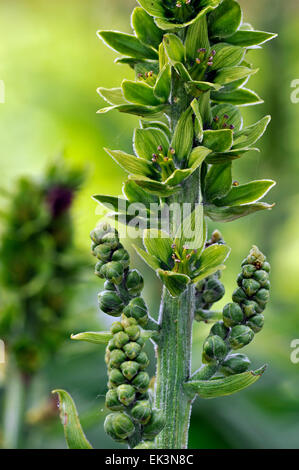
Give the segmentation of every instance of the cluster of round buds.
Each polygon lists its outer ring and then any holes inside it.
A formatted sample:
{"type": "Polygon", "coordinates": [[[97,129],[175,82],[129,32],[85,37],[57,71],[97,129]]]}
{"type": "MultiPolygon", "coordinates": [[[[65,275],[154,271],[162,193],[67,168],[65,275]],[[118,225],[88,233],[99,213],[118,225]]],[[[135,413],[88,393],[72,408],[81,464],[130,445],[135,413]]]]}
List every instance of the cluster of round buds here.
{"type": "Polygon", "coordinates": [[[234,130],[235,128],[236,127],[232,124],[228,125],[227,121],[229,120],[229,116],[230,115],[224,114],[221,119],[217,114],[213,119],[212,128],[216,130],[221,129],[229,129],[234,130]]]}
{"type": "Polygon", "coordinates": [[[150,383],[149,375],[145,370],[150,363],[147,354],[143,351],[144,343],[139,325],[133,317],[129,318],[122,314],[121,321],[113,323],[111,330],[113,336],[107,345],[105,359],[108,369],[108,391],[106,395],[106,407],[114,412],[105,417],[105,430],[114,440],[122,442],[131,440],[136,433],[140,438],[145,440],[140,443],[138,448],[151,448],[155,445],[151,442],[162,429],[164,425],[163,413],[153,408],[150,395],[148,391],[150,383]]]}
{"type": "Polygon", "coordinates": [[[207,339],[204,344],[203,349],[203,359],[204,363],[218,365],[223,373],[228,375],[245,372],[250,367],[250,361],[244,354],[230,354],[231,351],[240,349],[246,346],[253,340],[255,333],[260,332],[264,324],[264,317],[261,313],[265,310],[266,305],[269,300],[269,293],[270,283],[269,279],[270,265],[266,260],[264,255],[254,246],[247,257],[242,264],[242,271],[239,275],[237,281],[239,286],[234,292],[232,296],[233,302],[227,304],[223,310],[223,320],[214,324],[207,339]]]}
{"type": "Polygon", "coordinates": [[[175,170],[176,169],[173,161],[173,158],[175,154],[175,151],[171,146],[168,150],[166,154],[166,152],[164,153],[162,145],[157,146],[157,152],[153,153],[152,156],[152,161],[154,165],[155,169],[156,169],[161,172],[162,176],[162,180],[166,180],[175,170]]]}
{"type": "Polygon", "coordinates": [[[197,56],[195,59],[195,63],[198,65],[200,65],[205,68],[213,66],[213,61],[216,54],[216,52],[214,49],[209,52],[206,48],[201,48],[197,50],[197,56]]]}
{"type": "Polygon", "coordinates": [[[138,271],[129,269],[130,258],[128,253],[120,242],[118,232],[108,224],[104,223],[91,232],[92,246],[92,252],[98,260],[95,266],[95,274],[101,278],[105,279],[104,290],[99,295],[99,305],[102,311],[114,317],[118,317],[125,311],[126,316],[134,318],[140,325],[145,326],[148,320],[148,314],[146,304],[140,296],[144,283],[142,276],[138,271]]]}

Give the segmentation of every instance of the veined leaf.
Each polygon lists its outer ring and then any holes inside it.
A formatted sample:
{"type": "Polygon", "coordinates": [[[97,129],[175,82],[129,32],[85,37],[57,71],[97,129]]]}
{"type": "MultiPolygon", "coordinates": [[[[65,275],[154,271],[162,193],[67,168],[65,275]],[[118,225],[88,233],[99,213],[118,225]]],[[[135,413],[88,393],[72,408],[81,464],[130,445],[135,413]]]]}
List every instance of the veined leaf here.
{"type": "Polygon", "coordinates": [[[233,149],[238,149],[251,146],[257,142],[263,135],[267,128],[267,127],[271,120],[271,116],[266,116],[254,124],[245,128],[234,135],[234,142],[233,149]]]}
{"type": "Polygon", "coordinates": [[[151,15],[158,18],[165,18],[166,14],[166,11],[164,7],[164,3],[163,0],[138,0],[138,3],[151,15]]]}
{"type": "Polygon", "coordinates": [[[203,81],[198,81],[190,80],[185,83],[185,87],[188,93],[195,97],[200,97],[204,92],[211,91],[219,90],[221,87],[221,85],[214,83],[203,81]]]}
{"type": "Polygon", "coordinates": [[[162,113],[163,113],[167,110],[167,106],[163,104],[158,106],[147,106],[141,105],[126,104],[122,105],[117,105],[105,108],[100,109],[97,113],[102,114],[115,110],[120,112],[134,115],[139,116],[145,119],[148,118],[152,119],[160,117],[162,113]]]}
{"type": "Polygon", "coordinates": [[[240,206],[222,207],[218,207],[214,205],[206,205],[204,209],[206,214],[211,220],[219,222],[228,222],[233,221],[237,219],[254,213],[263,210],[270,210],[275,206],[264,203],[259,202],[257,203],[249,204],[240,206]]]}
{"type": "Polygon", "coordinates": [[[143,105],[154,106],[161,104],[161,101],[156,97],[154,93],[154,89],[145,83],[141,82],[137,82],[128,80],[123,80],[122,87],[125,99],[130,102],[143,105]]]}
{"type": "Polygon", "coordinates": [[[133,141],[134,150],[139,157],[148,160],[152,161],[153,154],[156,154],[159,146],[162,146],[163,155],[167,155],[169,148],[169,142],[164,132],[158,129],[151,128],[143,129],[135,129],[133,141]]]}
{"type": "Polygon", "coordinates": [[[221,103],[230,103],[239,106],[243,106],[263,103],[263,101],[256,93],[251,90],[244,88],[239,88],[232,91],[219,91],[211,93],[211,99],[216,102],[221,103]]]}
{"type": "Polygon", "coordinates": [[[194,276],[193,278],[194,274],[193,272],[192,280],[193,283],[196,284],[200,281],[214,274],[219,271],[223,271],[226,267],[226,266],[222,264],[223,265],[211,266],[211,267],[201,271],[195,278],[194,276]]]}
{"type": "Polygon", "coordinates": [[[71,339],[74,340],[79,341],[83,341],[95,344],[108,344],[108,342],[112,339],[113,335],[108,331],[104,332],[85,332],[74,335],[71,335],[71,339]]]}
{"type": "Polygon", "coordinates": [[[125,170],[130,173],[138,175],[151,176],[157,176],[158,174],[153,167],[152,163],[146,160],[141,158],[137,158],[136,156],[128,154],[119,150],[111,150],[105,148],[104,150],[125,170]]]}
{"type": "Polygon", "coordinates": [[[240,391],[255,383],[263,374],[265,372],[266,366],[264,366],[258,370],[246,372],[239,374],[233,375],[228,377],[211,380],[191,380],[184,385],[185,390],[191,394],[189,395],[198,395],[199,397],[207,399],[231,395],[240,391]]]}
{"type": "Polygon", "coordinates": [[[220,84],[223,85],[239,80],[243,78],[248,77],[254,74],[259,70],[257,69],[253,69],[243,66],[237,66],[233,67],[225,67],[221,69],[218,70],[214,80],[215,82],[220,84]]]}
{"type": "Polygon", "coordinates": [[[171,133],[169,127],[164,122],[158,121],[140,121],[141,128],[145,129],[150,128],[158,129],[164,132],[168,139],[169,138],[170,140],[171,136],[171,133]]]}
{"type": "Polygon", "coordinates": [[[239,108],[231,104],[219,104],[212,107],[212,114],[213,118],[218,118],[218,122],[225,122],[228,127],[232,125],[234,126],[235,130],[239,131],[242,126],[243,122],[242,116],[240,111],[239,108]],[[226,118],[223,117],[226,116],[226,118]]]}
{"type": "Polygon", "coordinates": [[[67,442],[69,449],[92,449],[91,445],[87,439],[84,433],[80,423],[77,410],[73,400],[69,394],[64,390],[55,390],[51,393],[55,394],[57,393],[59,397],[59,404],[60,416],[61,420],[64,430],[65,438],[67,442]]]}
{"type": "Polygon", "coordinates": [[[212,37],[218,37],[225,38],[232,35],[239,27],[241,23],[242,17],[242,12],[239,4],[234,0],[224,0],[209,16],[209,31],[212,37]]]}
{"type": "Polygon", "coordinates": [[[238,30],[233,35],[226,38],[226,42],[232,44],[237,45],[243,47],[248,47],[262,44],[277,37],[277,34],[266,32],[261,31],[245,30],[238,30]]]}
{"type": "Polygon", "coordinates": [[[159,260],[154,256],[153,256],[144,250],[135,245],[133,245],[134,248],[137,253],[145,262],[145,263],[155,271],[161,268],[161,264],[159,260]]]}
{"type": "Polygon", "coordinates": [[[160,197],[168,197],[176,193],[182,189],[178,186],[179,187],[171,187],[159,182],[143,176],[139,175],[129,175],[129,179],[135,181],[136,183],[137,184],[151,193],[160,197]]]}
{"type": "Polygon", "coordinates": [[[171,89],[171,68],[170,64],[166,64],[162,69],[158,75],[154,89],[154,93],[157,98],[162,100],[166,103],[168,101],[171,89]]]}
{"type": "Polygon", "coordinates": [[[172,175],[167,178],[164,183],[167,185],[172,186],[176,186],[180,184],[193,173],[193,169],[189,168],[185,169],[176,169],[172,174],[172,175]]]}
{"type": "Polygon", "coordinates": [[[169,59],[172,63],[180,62],[184,62],[185,56],[185,48],[182,42],[177,35],[170,33],[169,34],[165,34],[163,38],[163,42],[165,50],[169,59]]]}
{"type": "Polygon", "coordinates": [[[172,241],[167,233],[161,230],[154,229],[144,230],[143,243],[148,253],[164,263],[168,267],[173,252],[172,247],[172,241]]]}
{"type": "Polygon", "coordinates": [[[132,25],[139,40],[144,44],[153,46],[157,50],[161,42],[163,37],[163,33],[156,25],[152,17],[142,8],[136,7],[133,12],[131,19],[132,25]]]}
{"type": "Polygon", "coordinates": [[[204,250],[199,258],[197,263],[196,270],[193,274],[194,279],[193,282],[195,283],[217,271],[223,264],[229,255],[231,250],[227,245],[213,244],[204,250]]]}
{"type": "Polygon", "coordinates": [[[241,47],[229,45],[225,43],[216,43],[213,47],[216,53],[213,59],[213,65],[211,66],[211,70],[217,70],[224,67],[232,67],[240,64],[245,54],[245,49],[241,47]]]}
{"type": "Polygon", "coordinates": [[[217,130],[208,130],[204,131],[203,136],[203,145],[208,148],[216,152],[225,152],[231,148],[233,144],[233,133],[231,129],[221,129],[217,130]]]}
{"type": "Polygon", "coordinates": [[[176,297],[182,294],[185,290],[190,281],[190,279],[187,275],[183,274],[175,273],[171,271],[165,271],[161,269],[158,269],[157,272],[158,275],[168,290],[170,292],[171,296],[176,297]]]}
{"type": "Polygon", "coordinates": [[[195,98],[191,103],[191,107],[194,113],[195,117],[195,130],[196,136],[199,142],[202,142],[203,136],[203,125],[202,118],[200,112],[198,101],[195,98]]]}
{"type": "Polygon", "coordinates": [[[224,196],[229,192],[232,184],[232,173],[231,162],[220,165],[212,165],[208,172],[206,177],[205,184],[204,193],[205,201],[214,201],[214,200],[224,196]]]}
{"type": "Polygon", "coordinates": [[[173,139],[171,145],[175,151],[175,160],[181,163],[187,160],[191,151],[193,143],[194,131],[192,116],[192,109],[191,107],[184,111],[181,115],[175,129],[173,139]]]}
{"type": "Polygon", "coordinates": [[[188,163],[188,167],[193,169],[194,170],[200,166],[205,159],[212,151],[209,149],[203,146],[198,146],[193,149],[190,155],[188,163]]]}
{"type": "Polygon", "coordinates": [[[202,16],[187,29],[187,33],[185,43],[186,54],[186,58],[193,61],[199,48],[204,48],[208,50],[210,46],[209,41],[208,33],[207,22],[206,16],[202,16]]]}
{"type": "Polygon", "coordinates": [[[242,157],[242,155],[249,151],[259,151],[259,149],[255,148],[245,148],[247,149],[237,150],[232,150],[222,153],[213,153],[209,155],[208,156],[206,160],[207,164],[221,164],[232,161],[236,159],[238,159],[242,157]]]}
{"type": "Polygon", "coordinates": [[[148,46],[144,44],[135,36],[119,32],[111,31],[105,31],[101,30],[103,31],[98,31],[97,35],[110,47],[114,50],[128,56],[140,59],[149,59],[153,60],[158,59],[158,54],[155,50],[148,46]]]}
{"type": "Polygon", "coordinates": [[[107,102],[112,105],[115,105],[128,104],[123,95],[123,92],[121,88],[115,88],[109,89],[101,87],[97,89],[97,91],[102,98],[107,102]]]}
{"type": "Polygon", "coordinates": [[[175,243],[178,249],[181,251],[183,250],[185,245],[187,245],[189,249],[197,249],[200,254],[205,242],[206,232],[205,223],[203,213],[203,206],[201,203],[197,203],[193,211],[187,215],[183,214],[184,218],[178,228],[176,234],[175,239],[175,243]]]}
{"type": "MultiPolygon", "coordinates": [[[[191,20],[184,23],[175,23],[170,21],[166,19],[158,18],[156,19],[156,23],[158,27],[164,30],[173,30],[177,29],[184,28],[193,24],[199,19],[204,16],[211,11],[217,6],[213,0],[213,5],[208,6],[204,8],[198,13],[196,17],[191,20]]],[[[217,5],[220,1],[222,0],[217,0],[217,5]]]]}
{"type": "Polygon", "coordinates": [[[249,183],[237,186],[233,186],[228,194],[224,198],[220,199],[216,202],[217,206],[230,206],[246,204],[258,201],[264,197],[276,183],[272,180],[261,180],[257,181],[253,181],[249,183]]]}
{"type": "Polygon", "coordinates": [[[146,205],[149,204],[159,204],[159,199],[157,196],[150,194],[143,189],[133,181],[128,180],[124,183],[123,192],[124,194],[130,202],[134,203],[139,202],[146,205]]]}
{"type": "Polygon", "coordinates": [[[188,82],[188,81],[192,82],[192,78],[185,66],[180,62],[175,62],[177,63],[173,64],[174,67],[177,72],[182,79],[184,81],[188,82]]]}

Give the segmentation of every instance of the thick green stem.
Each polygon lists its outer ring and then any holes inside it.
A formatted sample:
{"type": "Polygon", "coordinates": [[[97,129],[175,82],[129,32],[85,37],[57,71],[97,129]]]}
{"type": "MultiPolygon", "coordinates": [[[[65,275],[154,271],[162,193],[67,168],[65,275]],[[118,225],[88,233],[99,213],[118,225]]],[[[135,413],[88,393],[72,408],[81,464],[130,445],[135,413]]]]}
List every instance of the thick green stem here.
{"type": "Polygon", "coordinates": [[[15,449],[20,447],[22,432],[23,434],[24,416],[26,407],[27,385],[22,375],[15,364],[14,365],[12,359],[9,364],[6,376],[5,387],[3,422],[3,447],[7,449],[15,449]]]}
{"type": "Polygon", "coordinates": [[[164,449],[176,449],[187,448],[188,444],[188,432],[192,401],[185,392],[183,388],[183,384],[190,376],[192,330],[194,303],[194,288],[191,284],[182,295],[176,298],[172,297],[164,286],[160,315],[161,331],[156,349],[157,355],[156,400],[156,407],[164,411],[166,422],[164,429],[157,437],[157,447],[164,449]]]}

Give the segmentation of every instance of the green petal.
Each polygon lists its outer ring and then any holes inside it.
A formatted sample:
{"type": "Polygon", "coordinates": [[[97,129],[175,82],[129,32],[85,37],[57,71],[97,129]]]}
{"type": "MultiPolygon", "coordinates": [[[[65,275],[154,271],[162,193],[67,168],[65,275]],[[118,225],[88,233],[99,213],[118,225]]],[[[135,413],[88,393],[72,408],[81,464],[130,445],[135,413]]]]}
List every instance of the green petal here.
{"type": "Polygon", "coordinates": [[[257,142],[263,135],[267,128],[267,127],[271,120],[271,116],[266,116],[256,123],[241,130],[234,135],[234,142],[233,149],[240,149],[251,146],[257,142]]]}
{"type": "Polygon", "coordinates": [[[149,106],[156,106],[162,103],[161,102],[154,94],[154,89],[145,83],[141,82],[137,82],[129,80],[123,80],[122,87],[125,99],[129,102],[149,106]]]}
{"type": "Polygon", "coordinates": [[[173,252],[172,247],[172,241],[167,233],[161,230],[154,229],[144,230],[143,243],[148,253],[156,258],[162,262],[167,266],[168,266],[171,259],[172,253],[173,252]]]}
{"type": "Polygon", "coordinates": [[[163,42],[165,50],[169,59],[173,64],[177,62],[184,62],[185,56],[185,48],[182,42],[177,35],[173,34],[169,33],[171,34],[165,34],[163,38],[163,42]]]}
{"type": "Polygon", "coordinates": [[[120,112],[134,115],[139,116],[143,118],[148,118],[152,119],[161,117],[162,114],[167,111],[167,106],[164,105],[154,106],[136,105],[130,104],[126,104],[122,105],[117,105],[101,109],[97,112],[100,114],[104,114],[111,111],[116,110],[120,112]]]}
{"type": "Polygon", "coordinates": [[[131,22],[136,34],[136,35],[141,42],[146,45],[150,45],[157,49],[162,40],[163,36],[163,32],[157,27],[152,17],[143,9],[137,6],[132,13],[131,22]]]}
{"type": "Polygon", "coordinates": [[[79,341],[83,341],[95,344],[108,344],[108,342],[112,339],[113,335],[108,331],[106,332],[85,332],[74,335],[71,335],[71,339],[74,340],[79,341]]]}
{"type": "Polygon", "coordinates": [[[212,37],[219,37],[224,38],[231,35],[239,28],[242,18],[242,13],[240,5],[234,0],[224,0],[209,16],[209,31],[212,37]]]}
{"type": "Polygon", "coordinates": [[[156,271],[158,275],[170,293],[173,297],[176,297],[182,294],[185,290],[187,286],[190,281],[190,279],[187,275],[171,272],[173,271],[165,271],[160,269],[156,271]]]}
{"type": "Polygon", "coordinates": [[[169,142],[167,137],[164,132],[158,129],[152,128],[143,129],[137,128],[139,129],[135,129],[134,135],[133,142],[134,149],[138,157],[151,161],[153,154],[157,152],[158,147],[161,146],[164,154],[167,154],[169,149],[169,142]]]}
{"type": "Polygon", "coordinates": [[[112,105],[116,105],[127,104],[127,102],[124,97],[122,88],[115,88],[109,89],[101,87],[97,89],[97,91],[102,98],[107,102],[112,105]]]}
{"type": "Polygon", "coordinates": [[[214,79],[215,83],[218,83],[222,85],[225,85],[231,82],[237,81],[250,76],[254,74],[259,70],[257,69],[253,69],[243,66],[236,66],[234,67],[225,67],[221,69],[219,69],[214,79]]]}
{"type": "Polygon", "coordinates": [[[211,220],[219,222],[228,222],[233,221],[237,219],[254,213],[263,210],[271,210],[274,206],[273,204],[271,205],[264,203],[259,202],[257,203],[250,204],[239,206],[235,206],[227,207],[229,206],[222,207],[218,207],[214,205],[205,205],[205,213],[211,220]]]}
{"type": "Polygon", "coordinates": [[[196,283],[200,280],[210,275],[220,269],[223,269],[221,267],[229,255],[231,249],[226,245],[222,245],[214,244],[205,249],[202,253],[197,263],[197,269],[193,274],[194,278],[193,282],[196,283]]]}
{"type": "Polygon", "coordinates": [[[226,38],[226,42],[232,44],[244,47],[248,47],[262,44],[277,37],[277,34],[267,32],[259,31],[251,31],[239,30],[232,35],[226,38]]]}
{"type": "Polygon", "coordinates": [[[208,148],[216,152],[224,152],[228,150],[232,147],[233,143],[233,133],[231,129],[221,129],[219,130],[208,130],[204,131],[203,136],[203,145],[208,148]]]}
{"type": "Polygon", "coordinates": [[[192,110],[190,106],[185,112],[183,112],[176,126],[171,144],[175,151],[175,157],[176,161],[181,163],[187,160],[191,151],[193,143],[194,133],[194,128],[192,116],[192,110]]]}
{"type": "Polygon", "coordinates": [[[127,154],[119,150],[114,150],[104,149],[123,169],[130,173],[138,175],[151,176],[156,176],[157,173],[150,162],[146,160],[141,158],[137,158],[136,156],[127,154]]]}
{"type": "Polygon", "coordinates": [[[146,251],[135,245],[133,245],[134,248],[137,253],[145,262],[145,263],[155,271],[160,268],[161,268],[161,264],[159,260],[154,256],[146,252],[146,251]]]}
{"type": "Polygon", "coordinates": [[[157,98],[162,100],[166,103],[168,101],[171,89],[171,68],[170,64],[166,64],[162,69],[159,74],[154,88],[154,93],[157,98]]]}
{"type": "Polygon", "coordinates": [[[262,104],[263,100],[253,91],[245,88],[239,88],[232,91],[227,92],[223,91],[212,92],[211,97],[212,101],[219,103],[230,103],[239,106],[251,105],[256,104],[262,104]]]}
{"type": "Polygon", "coordinates": [[[150,47],[145,45],[135,36],[119,32],[111,31],[98,31],[97,35],[110,47],[116,51],[122,54],[130,56],[134,58],[142,59],[146,58],[151,60],[158,59],[158,55],[156,51],[150,47]]]}
{"type": "Polygon", "coordinates": [[[200,166],[205,159],[211,152],[211,150],[203,146],[198,146],[193,149],[190,155],[188,163],[188,166],[194,170],[200,166]]]}
{"type": "Polygon", "coordinates": [[[134,181],[140,186],[151,193],[158,196],[163,197],[168,197],[176,193],[182,189],[178,186],[179,187],[171,187],[159,182],[140,175],[131,175],[130,174],[129,179],[134,181]]]}

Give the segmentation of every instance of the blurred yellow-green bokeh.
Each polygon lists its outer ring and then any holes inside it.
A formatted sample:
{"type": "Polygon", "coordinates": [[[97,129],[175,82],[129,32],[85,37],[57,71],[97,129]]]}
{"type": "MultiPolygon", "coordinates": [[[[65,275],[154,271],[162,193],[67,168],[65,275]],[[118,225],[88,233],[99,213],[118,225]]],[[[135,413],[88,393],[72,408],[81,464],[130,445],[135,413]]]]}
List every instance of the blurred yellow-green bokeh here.
{"type": "MultiPolygon", "coordinates": [[[[248,348],[254,367],[269,363],[267,372],[257,384],[237,395],[223,399],[196,402],[191,422],[190,448],[299,448],[299,365],[291,362],[291,341],[299,336],[299,230],[298,207],[299,202],[298,169],[299,132],[298,128],[299,104],[291,102],[292,82],[299,78],[299,4],[294,0],[242,0],[245,18],[258,29],[279,32],[279,38],[259,49],[250,52],[250,58],[261,70],[248,84],[264,98],[264,104],[254,107],[243,108],[245,122],[249,124],[267,114],[272,114],[272,122],[260,145],[261,153],[250,153],[234,164],[234,178],[242,183],[253,178],[271,178],[277,180],[277,185],[268,197],[268,201],[277,203],[273,211],[265,212],[219,227],[226,241],[233,249],[223,276],[227,293],[222,303],[227,302],[233,290],[239,264],[252,244],[257,244],[267,255],[272,265],[272,301],[267,313],[265,329],[248,348]]],[[[104,104],[96,92],[98,86],[113,87],[132,74],[128,67],[113,64],[116,54],[97,39],[96,32],[100,28],[130,31],[130,12],[135,4],[134,0],[2,0],[0,4],[0,78],[5,84],[5,103],[0,104],[0,186],[12,190],[17,177],[24,174],[39,176],[52,158],[63,151],[70,163],[88,170],[88,178],[76,201],[74,211],[76,244],[89,255],[89,232],[97,222],[96,203],[90,198],[94,193],[120,194],[125,174],[103,151],[104,146],[130,151],[133,126],[137,125],[137,119],[116,113],[100,116],[95,113],[104,104]]],[[[105,380],[103,349],[91,345],[73,344],[68,339],[56,361],[44,371],[45,381],[41,377],[32,388],[31,407],[39,405],[52,388],[66,388],[74,395],[87,435],[97,448],[109,448],[115,445],[103,432],[105,380]]],[[[91,276],[79,290],[71,324],[74,331],[100,328],[107,321],[97,312],[97,290],[103,287],[91,276]]],[[[30,427],[25,446],[36,448],[65,448],[63,433],[57,418],[30,427]]],[[[132,253],[134,264],[142,270],[146,278],[146,298],[153,316],[157,316],[160,288],[158,280],[132,253]]],[[[194,369],[200,364],[201,342],[207,331],[200,326],[194,326],[194,369]]]]}

